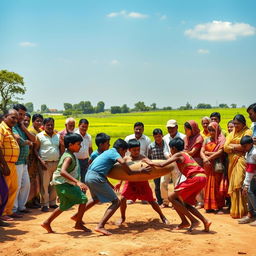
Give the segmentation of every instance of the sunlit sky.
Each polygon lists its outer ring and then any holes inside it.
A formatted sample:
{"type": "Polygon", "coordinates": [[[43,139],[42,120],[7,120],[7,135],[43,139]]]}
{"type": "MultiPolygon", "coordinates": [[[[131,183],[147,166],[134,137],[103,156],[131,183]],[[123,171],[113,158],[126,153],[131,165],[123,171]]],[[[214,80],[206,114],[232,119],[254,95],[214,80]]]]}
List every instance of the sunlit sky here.
{"type": "Polygon", "coordinates": [[[209,103],[213,105],[223,103],[247,106],[255,101],[256,73],[256,1],[249,0],[131,0],[127,1],[95,0],[0,0],[0,68],[15,72],[23,76],[27,90],[23,102],[33,102],[37,110],[42,103],[51,108],[63,109],[63,102],[76,103],[89,100],[94,106],[100,101],[104,101],[107,107],[126,104],[132,108],[137,101],[144,101],[147,106],[155,102],[158,107],[170,106],[175,107],[185,105],[187,101],[194,106],[200,103],[209,103]]]}

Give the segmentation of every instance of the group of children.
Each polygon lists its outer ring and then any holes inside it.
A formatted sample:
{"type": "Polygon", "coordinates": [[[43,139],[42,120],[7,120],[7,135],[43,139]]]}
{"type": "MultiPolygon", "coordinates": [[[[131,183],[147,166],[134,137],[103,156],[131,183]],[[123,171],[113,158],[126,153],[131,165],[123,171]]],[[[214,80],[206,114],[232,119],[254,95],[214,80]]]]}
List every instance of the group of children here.
{"type": "Polygon", "coordinates": [[[59,162],[58,167],[53,176],[52,183],[55,187],[60,201],[60,206],[51,213],[50,217],[41,225],[50,233],[52,233],[51,222],[63,212],[75,204],[79,204],[78,212],[70,218],[76,221],[75,228],[88,232],[92,231],[85,227],[82,219],[85,212],[99,202],[111,202],[97,226],[94,230],[105,235],[113,234],[104,227],[106,223],[120,206],[121,217],[116,224],[120,226],[126,220],[126,200],[130,199],[134,201],[137,199],[146,200],[159,215],[163,223],[170,224],[162,212],[159,206],[155,201],[148,181],[140,182],[134,182],[126,181],[122,191],[120,201],[114,190],[120,190],[120,183],[114,187],[107,179],[107,175],[115,163],[119,163],[128,175],[147,173],[151,171],[151,166],[164,166],[176,162],[182,174],[186,177],[185,181],[176,186],[174,192],[169,195],[169,199],[181,219],[181,223],[176,229],[189,228],[190,232],[200,224],[197,218],[203,222],[205,232],[209,231],[211,223],[194,207],[196,195],[202,190],[206,183],[206,176],[204,170],[196,163],[194,159],[184,152],[184,142],[181,138],[176,138],[171,141],[169,145],[172,153],[172,157],[160,163],[155,163],[140,154],[140,142],[135,139],[130,140],[127,144],[124,140],[119,139],[114,143],[113,148],[109,149],[109,136],[103,133],[96,135],[96,142],[98,149],[92,154],[92,158],[85,178],[85,184],[80,183],[77,170],[79,166],[75,158],[74,153],[79,151],[82,137],[77,134],[67,134],[64,138],[66,151],[62,156],[59,162]],[[136,171],[131,170],[126,162],[140,160],[147,163],[147,167],[141,169],[136,171]],[[91,196],[89,201],[84,192],[89,188],[91,196]],[[130,157],[125,156],[128,149],[130,153],[130,157]]]}

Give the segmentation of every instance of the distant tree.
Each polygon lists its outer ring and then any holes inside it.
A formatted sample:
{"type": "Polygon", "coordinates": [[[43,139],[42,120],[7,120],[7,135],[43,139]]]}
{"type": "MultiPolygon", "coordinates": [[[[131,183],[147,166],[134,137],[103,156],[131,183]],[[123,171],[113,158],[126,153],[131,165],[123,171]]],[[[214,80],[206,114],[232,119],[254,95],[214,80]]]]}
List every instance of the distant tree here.
{"type": "Polygon", "coordinates": [[[149,109],[150,108],[146,106],[144,102],[138,101],[140,102],[135,103],[134,106],[135,106],[134,110],[137,111],[148,111],[149,109]]]}
{"type": "Polygon", "coordinates": [[[25,107],[26,107],[28,112],[31,113],[34,111],[34,107],[32,102],[27,102],[29,103],[25,103],[25,107]]]}
{"type": "Polygon", "coordinates": [[[94,111],[94,110],[93,106],[92,106],[90,101],[84,101],[84,109],[83,113],[86,114],[93,113],[94,111]]]}
{"type": "Polygon", "coordinates": [[[71,116],[72,114],[72,109],[66,109],[68,110],[64,110],[63,113],[64,116],[71,116]]]}
{"type": "Polygon", "coordinates": [[[182,110],[189,110],[194,108],[192,106],[188,101],[185,106],[181,106],[177,109],[182,110]]]}
{"type": "Polygon", "coordinates": [[[47,104],[42,104],[41,107],[41,113],[45,113],[49,112],[49,108],[45,105],[47,104]]]}
{"type": "Polygon", "coordinates": [[[0,108],[3,112],[7,110],[7,106],[10,101],[14,99],[22,99],[15,96],[18,94],[24,95],[26,90],[25,86],[24,85],[23,77],[22,77],[16,73],[7,71],[8,70],[0,70],[0,96],[1,94],[0,108]]]}
{"type": "Polygon", "coordinates": [[[230,106],[232,107],[230,108],[237,108],[237,104],[232,103],[230,106]]]}
{"type": "Polygon", "coordinates": [[[95,112],[98,113],[104,112],[105,103],[103,101],[99,101],[97,104],[96,109],[95,107],[95,112]]]}
{"type": "Polygon", "coordinates": [[[199,103],[196,108],[199,109],[210,109],[213,107],[209,104],[201,103],[199,103]]]}
{"type": "Polygon", "coordinates": [[[226,104],[219,104],[219,108],[228,108],[230,107],[226,104]]]}
{"type": "Polygon", "coordinates": [[[64,110],[72,110],[72,104],[70,103],[64,103],[64,110]]]}
{"type": "Polygon", "coordinates": [[[130,110],[129,107],[125,104],[121,106],[121,113],[129,113],[130,110]]]}
{"type": "Polygon", "coordinates": [[[111,106],[111,112],[112,114],[121,113],[121,107],[119,106],[111,106]]]}
{"type": "Polygon", "coordinates": [[[172,107],[170,106],[166,106],[168,107],[164,107],[161,109],[166,110],[172,110],[172,107]]]}
{"type": "Polygon", "coordinates": [[[151,109],[152,110],[157,110],[156,103],[153,103],[150,105],[151,109]]]}

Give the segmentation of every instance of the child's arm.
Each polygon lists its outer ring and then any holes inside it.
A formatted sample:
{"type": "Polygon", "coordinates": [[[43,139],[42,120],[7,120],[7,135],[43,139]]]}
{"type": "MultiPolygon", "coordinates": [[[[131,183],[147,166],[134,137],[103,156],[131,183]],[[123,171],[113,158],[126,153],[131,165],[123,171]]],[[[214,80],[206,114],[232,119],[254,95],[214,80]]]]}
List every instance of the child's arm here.
{"type": "Polygon", "coordinates": [[[122,167],[128,175],[131,175],[141,173],[149,173],[151,171],[151,167],[149,166],[147,166],[137,171],[132,171],[129,167],[126,162],[123,158],[118,158],[117,161],[122,167]]]}
{"type": "Polygon", "coordinates": [[[163,167],[174,162],[183,162],[184,159],[181,153],[177,153],[173,155],[168,159],[160,163],[155,163],[150,160],[145,158],[145,159],[141,160],[151,166],[162,167],[163,167]]]}
{"type": "Polygon", "coordinates": [[[120,181],[119,183],[114,186],[114,190],[118,192],[119,190],[120,192],[120,188],[121,186],[123,181],[120,181]]]}
{"type": "Polygon", "coordinates": [[[69,166],[71,165],[72,161],[73,160],[69,157],[68,157],[64,159],[60,173],[61,175],[62,176],[72,182],[79,187],[82,191],[86,191],[88,188],[85,184],[79,181],[73,177],[66,171],[69,166]]]}

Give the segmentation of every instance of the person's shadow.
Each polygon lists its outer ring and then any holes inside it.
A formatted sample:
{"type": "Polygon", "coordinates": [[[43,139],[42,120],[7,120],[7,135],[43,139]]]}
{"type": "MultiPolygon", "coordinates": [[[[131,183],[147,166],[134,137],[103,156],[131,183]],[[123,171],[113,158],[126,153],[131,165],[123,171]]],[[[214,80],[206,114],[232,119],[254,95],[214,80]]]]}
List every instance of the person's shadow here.
{"type": "Polygon", "coordinates": [[[7,228],[0,228],[0,243],[3,243],[8,241],[12,241],[16,239],[16,236],[21,235],[23,235],[27,233],[29,231],[25,231],[16,229],[12,229],[9,227],[7,228]]]}

